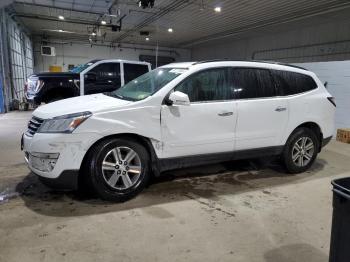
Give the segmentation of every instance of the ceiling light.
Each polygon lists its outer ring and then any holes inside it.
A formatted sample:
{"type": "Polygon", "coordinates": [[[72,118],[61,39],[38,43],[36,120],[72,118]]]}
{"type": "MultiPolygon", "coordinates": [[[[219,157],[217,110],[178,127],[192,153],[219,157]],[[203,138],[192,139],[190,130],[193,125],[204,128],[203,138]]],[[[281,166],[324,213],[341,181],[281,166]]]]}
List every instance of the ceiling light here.
{"type": "Polygon", "coordinates": [[[214,8],[214,11],[218,13],[221,12],[221,8],[222,7],[218,6],[214,8]]]}
{"type": "Polygon", "coordinates": [[[146,37],[145,40],[148,41],[151,39],[148,37],[146,37]]]}
{"type": "Polygon", "coordinates": [[[57,17],[61,20],[64,20],[65,19],[64,16],[60,15],[57,17]]]}
{"type": "Polygon", "coordinates": [[[96,36],[96,33],[94,32],[91,33],[92,36],[96,36]]]}
{"type": "Polygon", "coordinates": [[[106,21],[102,20],[101,23],[102,25],[106,25],[108,23],[106,21]]]}
{"type": "Polygon", "coordinates": [[[168,31],[169,33],[173,33],[173,29],[171,28],[169,28],[168,31]]]}

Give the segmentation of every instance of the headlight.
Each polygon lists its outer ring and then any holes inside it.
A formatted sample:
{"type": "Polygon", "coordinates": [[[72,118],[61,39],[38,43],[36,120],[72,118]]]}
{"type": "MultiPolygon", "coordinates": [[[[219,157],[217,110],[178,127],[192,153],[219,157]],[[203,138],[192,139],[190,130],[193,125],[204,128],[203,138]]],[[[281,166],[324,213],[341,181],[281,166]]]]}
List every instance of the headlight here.
{"type": "Polygon", "coordinates": [[[83,112],[81,113],[71,114],[53,118],[51,119],[44,120],[44,121],[40,127],[37,132],[40,133],[71,133],[81,124],[88,118],[93,114],[90,112],[83,112]]]}
{"type": "Polygon", "coordinates": [[[42,80],[38,80],[35,87],[35,91],[34,89],[35,93],[36,93],[40,91],[44,84],[44,81],[42,80]]]}
{"type": "Polygon", "coordinates": [[[39,92],[44,85],[44,81],[42,80],[38,80],[38,78],[36,78],[32,77],[27,80],[27,90],[37,93],[39,92]]]}

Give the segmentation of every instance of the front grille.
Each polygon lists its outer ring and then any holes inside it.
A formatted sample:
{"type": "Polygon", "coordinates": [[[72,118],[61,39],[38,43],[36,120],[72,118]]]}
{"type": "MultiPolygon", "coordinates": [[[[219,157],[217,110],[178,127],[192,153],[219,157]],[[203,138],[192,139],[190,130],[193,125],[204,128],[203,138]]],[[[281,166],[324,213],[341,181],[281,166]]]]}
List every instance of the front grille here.
{"type": "Polygon", "coordinates": [[[28,124],[28,128],[26,134],[29,136],[33,136],[37,131],[43,122],[44,120],[33,116],[31,120],[30,120],[28,124]]]}

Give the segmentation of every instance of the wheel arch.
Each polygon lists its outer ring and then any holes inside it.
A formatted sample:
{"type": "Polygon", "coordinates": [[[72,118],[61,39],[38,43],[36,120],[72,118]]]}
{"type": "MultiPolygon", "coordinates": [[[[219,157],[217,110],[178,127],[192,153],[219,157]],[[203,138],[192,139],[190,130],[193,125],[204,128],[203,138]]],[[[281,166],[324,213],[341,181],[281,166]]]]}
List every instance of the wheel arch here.
{"type": "MultiPolygon", "coordinates": [[[[86,152],[81,163],[80,170],[82,171],[87,159],[89,153],[92,149],[93,147],[97,145],[97,144],[109,139],[115,138],[132,140],[137,142],[144,146],[149,154],[151,163],[150,163],[152,174],[152,175],[157,177],[160,175],[158,158],[157,156],[150,138],[145,137],[137,134],[131,133],[121,133],[119,134],[114,134],[106,136],[94,142],[89,148],[86,152]]],[[[79,171],[79,180],[83,177],[83,173],[79,171]]]]}
{"type": "Polygon", "coordinates": [[[297,129],[302,128],[307,128],[313,131],[317,137],[318,138],[319,146],[319,152],[321,151],[322,147],[323,135],[321,127],[316,123],[311,121],[307,121],[309,122],[305,122],[299,125],[295,128],[293,130],[288,137],[286,141],[288,141],[288,140],[290,137],[297,129]]]}

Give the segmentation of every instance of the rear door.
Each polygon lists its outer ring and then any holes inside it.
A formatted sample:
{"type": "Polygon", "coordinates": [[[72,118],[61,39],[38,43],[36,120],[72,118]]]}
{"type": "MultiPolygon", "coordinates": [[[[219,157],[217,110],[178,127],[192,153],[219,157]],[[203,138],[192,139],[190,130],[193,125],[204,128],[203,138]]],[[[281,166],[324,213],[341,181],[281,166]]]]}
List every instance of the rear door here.
{"type": "Polygon", "coordinates": [[[228,68],[215,68],[202,71],[194,74],[186,79],[173,90],[182,92],[188,95],[190,100],[190,105],[162,105],[161,116],[162,139],[164,144],[163,151],[163,158],[178,157],[192,155],[196,155],[209,154],[223,152],[230,152],[234,150],[234,133],[237,115],[233,98],[229,88],[228,75],[228,68]]]}
{"type": "Polygon", "coordinates": [[[288,122],[288,103],[287,99],[277,96],[275,83],[269,70],[265,69],[251,68],[232,68],[231,74],[233,85],[233,91],[237,100],[237,109],[238,113],[236,131],[236,137],[235,150],[242,150],[267,147],[280,145],[286,127],[288,122]]]}

